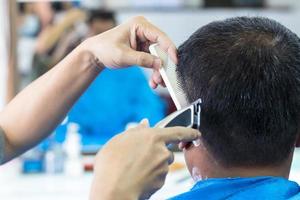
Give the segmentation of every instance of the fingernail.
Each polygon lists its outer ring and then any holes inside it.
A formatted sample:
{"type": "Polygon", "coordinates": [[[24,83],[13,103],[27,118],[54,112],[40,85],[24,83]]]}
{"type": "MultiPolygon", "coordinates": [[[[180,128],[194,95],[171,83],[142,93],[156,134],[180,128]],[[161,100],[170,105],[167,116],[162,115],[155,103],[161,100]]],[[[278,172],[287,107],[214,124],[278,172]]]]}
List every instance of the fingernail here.
{"type": "Polygon", "coordinates": [[[178,144],[178,147],[181,151],[183,148],[183,143],[181,142],[178,144]]]}
{"type": "Polygon", "coordinates": [[[141,120],[140,124],[142,124],[148,126],[149,126],[149,120],[146,118],[145,118],[141,120]]]}
{"type": "Polygon", "coordinates": [[[156,85],[157,86],[153,81],[149,81],[149,85],[152,89],[156,89],[156,85]]]}
{"type": "Polygon", "coordinates": [[[201,145],[201,140],[199,139],[197,139],[193,141],[194,146],[197,147],[201,145]]]}
{"type": "Polygon", "coordinates": [[[153,65],[155,69],[160,69],[162,64],[161,59],[160,58],[156,58],[154,61],[153,65]]]}
{"type": "Polygon", "coordinates": [[[148,122],[148,119],[147,118],[143,118],[140,122],[140,123],[144,123],[148,122]]]}

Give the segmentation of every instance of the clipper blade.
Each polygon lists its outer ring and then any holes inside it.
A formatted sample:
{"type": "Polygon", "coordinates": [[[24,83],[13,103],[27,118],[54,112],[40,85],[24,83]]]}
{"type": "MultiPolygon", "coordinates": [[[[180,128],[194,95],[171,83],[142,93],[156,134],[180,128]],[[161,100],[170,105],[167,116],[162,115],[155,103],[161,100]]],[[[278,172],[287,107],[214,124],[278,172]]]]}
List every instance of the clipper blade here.
{"type": "Polygon", "coordinates": [[[158,57],[162,60],[162,66],[160,70],[159,71],[162,77],[163,81],[164,81],[172,99],[177,109],[178,110],[179,110],[189,105],[188,104],[188,103],[178,80],[178,78],[176,72],[176,66],[170,58],[167,53],[162,50],[158,45],[159,44],[151,44],[149,48],[150,53],[158,57]]]}

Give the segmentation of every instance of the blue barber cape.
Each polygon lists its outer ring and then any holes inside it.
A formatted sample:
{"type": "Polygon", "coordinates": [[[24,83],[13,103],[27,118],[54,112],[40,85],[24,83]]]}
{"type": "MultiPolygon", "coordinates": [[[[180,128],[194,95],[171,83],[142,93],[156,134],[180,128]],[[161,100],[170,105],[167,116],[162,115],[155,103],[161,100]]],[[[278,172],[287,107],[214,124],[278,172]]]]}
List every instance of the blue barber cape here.
{"type": "Polygon", "coordinates": [[[215,200],[225,199],[236,200],[246,199],[255,200],[267,200],[271,199],[280,200],[284,199],[295,200],[300,200],[300,188],[298,184],[292,181],[283,178],[277,177],[252,177],[250,178],[213,178],[202,181],[197,182],[193,188],[188,192],[182,194],[172,198],[169,200],[192,200],[196,199],[215,200]]]}

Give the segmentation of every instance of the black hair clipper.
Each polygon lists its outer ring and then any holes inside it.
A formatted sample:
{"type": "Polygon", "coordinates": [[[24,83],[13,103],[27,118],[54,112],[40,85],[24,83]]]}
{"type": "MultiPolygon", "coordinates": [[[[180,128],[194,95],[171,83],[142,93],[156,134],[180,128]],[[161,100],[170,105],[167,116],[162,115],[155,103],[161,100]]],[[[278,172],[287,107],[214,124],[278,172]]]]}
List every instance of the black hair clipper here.
{"type": "MultiPolygon", "coordinates": [[[[189,105],[189,106],[179,110],[172,113],[162,120],[155,125],[155,127],[161,128],[179,126],[187,127],[199,130],[200,126],[201,112],[201,99],[198,99],[198,100],[189,105]]],[[[173,144],[169,144],[168,147],[171,151],[172,150],[176,149],[173,144]]]]}

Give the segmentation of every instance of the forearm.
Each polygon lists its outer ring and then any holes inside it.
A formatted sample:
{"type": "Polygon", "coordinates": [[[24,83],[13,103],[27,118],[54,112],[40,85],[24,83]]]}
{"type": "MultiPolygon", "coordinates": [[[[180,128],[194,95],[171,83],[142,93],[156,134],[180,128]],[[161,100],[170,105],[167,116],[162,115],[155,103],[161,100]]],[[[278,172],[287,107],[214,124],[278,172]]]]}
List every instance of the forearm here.
{"type": "Polygon", "coordinates": [[[36,144],[51,133],[56,126],[60,123],[73,104],[96,77],[102,69],[96,66],[93,56],[80,46],[69,55],[50,71],[31,84],[11,101],[0,115],[0,125],[4,130],[6,137],[5,152],[4,161],[7,161],[28,149],[36,144]]]}

